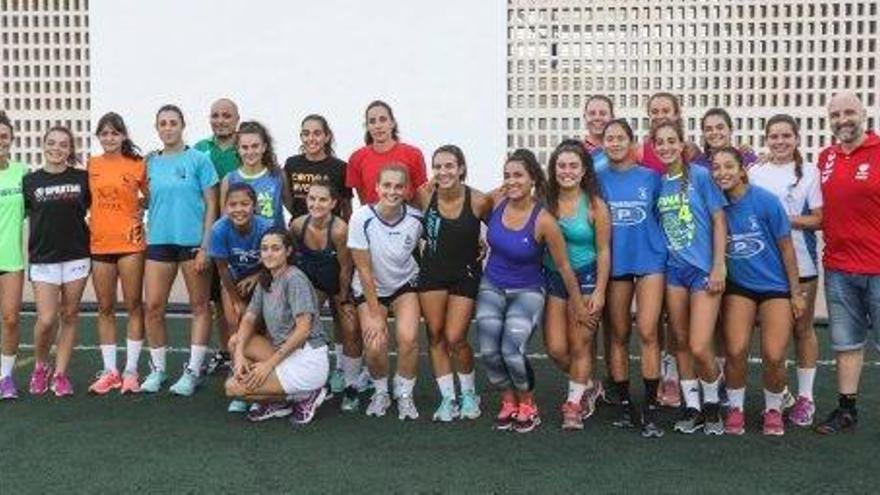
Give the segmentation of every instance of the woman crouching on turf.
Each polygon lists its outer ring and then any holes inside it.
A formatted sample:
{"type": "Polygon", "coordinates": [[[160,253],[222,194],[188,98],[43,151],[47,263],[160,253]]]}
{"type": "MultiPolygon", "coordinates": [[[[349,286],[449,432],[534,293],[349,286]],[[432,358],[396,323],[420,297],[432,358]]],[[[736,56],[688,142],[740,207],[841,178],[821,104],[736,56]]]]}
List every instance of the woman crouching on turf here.
{"type": "Polygon", "coordinates": [[[544,254],[545,287],[548,294],[545,308],[544,341],[552,360],[569,378],[567,399],[562,406],[562,429],[583,430],[583,420],[591,416],[594,411],[598,388],[592,381],[592,339],[602,314],[610,268],[610,219],[607,205],[601,197],[591,160],[580,141],[563,142],[552,152],[548,167],[547,210],[556,218],[564,240],[568,260],[577,279],[580,295],[589,309],[590,319],[586,325],[569,319],[566,307],[569,295],[562,277],[549,253],[544,254]]]}
{"type": "MultiPolygon", "coordinates": [[[[221,283],[221,298],[224,317],[230,329],[237,329],[258,282],[260,266],[260,242],[264,233],[268,231],[273,225],[271,220],[256,215],[257,195],[253,188],[247,183],[240,182],[232,185],[226,190],[224,209],[226,214],[216,221],[212,228],[209,255],[216,267],[221,283]]],[[[239,400],[229,403],[228,412],[244,412],[247,405],[239,400]]]]}
{"type": "Polygon", "coordinates": [[[765,406],[763,417],[763,434],[768,435],[784,435],[784,425],[782,413],[784,389],[786,385],[785,362],[786,350],[793,330],[794,320],[804,312],[806,303],[800,288],[796,257],[791,238],[791,228],[788,217],[779,200],[769,191],[749,184],[743,159],[737,149],[727,147],[715,151],[712,159],[714,180],[730,201],[725,208],[728,230],[727,257],[729,270],[727,287],[723,300],[724,335],[728,354],[724,370],[730,406],[725,421],[725,433],[739,435],[745,432],[744,400],[747,377],[747,362],[751,332],[757,317],[760,321],[762,337],[762,353],[765,406]]]}
{"type": "Polygon", "coordinates": [[[230,347],[233,351],[234,375],[226,381],[226,392],[228,396],[247,401],[278,403],[285,400],[293,401],[292,424],[304,424],[310,422],[326,394],[324,387],[329,373],[328,351],[320,319],[317,296],[306,275],[296,267],[288,264],[288,258],[293,255],[291,239],[283,229],[272,227],[262,237],[260,243],[261,269],[257,286],[236,333],[230,339],[230,347]],[[258,321],[265,323],[265,334],[256,332],[258,321]]]}
{"type": "Polygon", "coordinates": [[[419,299],[428,332],[431,363],[442,400],[433,417],[434,421],[449,422],[456,418],[475,419],[481,415],[480,398],[475,391],[474,355],[467,336],[481,277],[480,250],[481,219],[486,217],[491,209],[491,199],[463,183],[467,172],[464,154],[456,145],[444,145],[435,151],[432,158],[433,180],[418,190],[417,203],[424,210],[425,244],[422,252],[419,282],[419,299]],[[456,400],[453,372],[454,360],[461,388],[461,401],[456,400]]]}
{"type": "Polygon", "coordinates": [[[666,271],[666,300],[670,325],[675,335],[676,355],[686,407],[680,420],[676,422],[674,429],[683,433],[692,433],[702,429],[707,434],[721,435],[725,429],[721,418],[718,393],[720,377],[713,346],[714,331],[725,282],[725,266],[726,224],[722,208],[725,203],[724,197],[712,180],[709,171],[703,167],[687,165],[681,158],[685,143],[683,130],[677,122],[664,122],[652,129],[652,137],[658,156],[667,167],[657,204],[666,238],[669,254],[666,271]],[[702,387],[702,407],[700,393],[702,387]]]}
{"type": "Polygon", "coordinates": [[[316,180],[310,184],[306,197],[306,203],[309,213],[294,219],[291,225],[292,234],[296,240],[296,265],[307,275],[317,292],[320,308],[329,299],[335,325],[340,333],[335,337],[342,343],[341,352],[336,355],[339,365],[330,376],[331,393],[342,388],[343,396],[341,407],[342,411],[355,411],[359,409],[358,382],[362,367],[362,344],[356,314],[349,295],[353,264],[350,251],[347,246],[348,226],[346,222],[333,214],[339,198],[336,188],[326,181],[316,180]],[[342,387],[336,384],[332,376],[338,369],[342,370],[342,387]]]}
{"type": "MultiPolygon", "coordinates": [[[[524,149],[517,149],[504,164],[504,183],[493,203],[497,205],[490,214],[487,237],[490,253],[478,295],[476,317],[481,351],[490,383],[501,390],[501,407],[495,422],[495,429],[530,432],[542,422],[533,396],[534,375],[526,356],[528,342],[541,317],[545,301],[542,265],[545,248],[549,250],[569,294],[581,294],[580,284],[569,264],[564,238],[553,216],[544,210],[538,199],[544,197],[546,178],[533,153],[524,149]]],[[[592,321],[583,297],[575,297],[568,300],[569,317],[582,326],[592,321]]]]}
{"type": "Polygon", "coordinates": [[[660,381],[660,351],[658,329],[665,287],[664,278],[667,255],[666,242],[660,226],[657,202],[661,186],[661,179],[659,173],[635,163],[631,151],[635,142],[633,132],[626,120],[620,119],[609,123],[604,130],[604,148],[610,160],[610,166],[598,174],[611,212],[612,221],[611,278],[606,298],[606,319],[611,334],[608,357],[615,391],[620,400],[619,414],[613,425],[630,429],[638,423],[638,413],[630,398],[629,381],[629,345],[632,326],[632,303],[635,296],[637,310],[635,324],[639,337],[641,356],[641,375],[644,383],[645,401],[641,416],[641,435],[647,438],[663,436],[663,431],[657,424],[658,401],[657,394],[660,381]]]}
{"type": "Polygon", "coordinates": [[[353,215],[349,226],[348,243],[356,268],[352,288],[363,335],[367,365],[375,390],[365,414],[369,416],[384,416],[391,403],[388,387],[389,362],[387,317],[389,308],[394,310],[396,321],[396,339],[398,354],[398,364],[394,387],[399,420],[418,419],[418,413],[413,398],[418,362],[418,331],[420,312],[418,297],[416,293],[419,268],[414,256],[422,231],[421,212],[403,203],[409,186],[409,172],[404,166],[393,163],[382,168],[378,175],[375,187],[379,200],[377,204],[361,206],[353,215]]]}
{"type": "Polygon", "coordinates": [[[74,135],[67,127],[53,127],[44,134],[43,145],[45,163],[42,168],[26,175],[23,180],[25,211],[29,219],[29,278],[33,285],[37,316],[34,326],[35,364],[30,383],[30,394],[43,396],[50,388],[57,397],[72,395],[74,391],[67,373],[76,339],[80,301],[90,272],[89,233],[86,217],[90,202],[87,171],[74,168],[77,163],[74,135]],[[54,376],[48,365],[50,349],[56,338],[57,320],[60,313],[61,327],[58,337],[54,376]]]}

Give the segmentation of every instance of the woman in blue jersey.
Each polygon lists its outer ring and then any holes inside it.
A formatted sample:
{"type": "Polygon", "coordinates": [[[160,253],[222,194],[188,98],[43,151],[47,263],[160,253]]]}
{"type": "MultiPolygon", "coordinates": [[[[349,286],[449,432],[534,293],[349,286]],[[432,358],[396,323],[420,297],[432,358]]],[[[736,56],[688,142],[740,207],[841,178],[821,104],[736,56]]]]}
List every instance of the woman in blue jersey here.
{"type": "Polygon", "coordinates": [[[725,210],[728,227],[727,256],[729,272],[723,304],[723,326],[728,355],[725,366],[725,374],[729,405],[725,423],[725,433],[739,435],[745,432],[744,402],[750,339],[756,318],[760,320],[765,406],[763,417],[763,434],[768,435],[784,435],[783,409],[783,394],[786,384],[785,357],[795,318],[801,317],[806,305],[800,286],[796,259],[788,216],[778,199],[771,192],[748,183],[745,165],[739,152],[730,146],[715,151],[713,155],[713,178],[729,200],[725,210]]]}
{"type": "Polygon", "coordinates": [[[769,152],[769,161],[757,165],[749,169],[749,182],[774,193],[781,202],[791,223],[791,237],[797,259],[801,288],[805,294],[806,308],[802,316],[796,320],[794,336],[797,364],[797,398],[793,407],[788,413],[788,418],[794,425],[807,426],[812,425],[815,412],[813,387],[819,350],[817,337],[813,324],[818,277],[818,260],[815,231],[820,229],[823,215],[823,200],[821,192],[818,169],[805,163],[798,148],[799,128],[795,119],[788,115],[780,114],[768,119],[765,129],[765,137],[769,152]]]}
{"type": "Polygon", "coordinates": [[[228,188],[235,183],[248,183],[257,194],[256,214],[271,221],[275,227],[285,227],[284,208],[290,209],[292,203],[287,176],[278,165],[272,139],[265,127],[256,121],[248,121],[240,124],[236,137],[236,143],[242,166],[230,172],[220,183],[220,204],[224,206],[228,188]]]}
{"type": "MultiPolygon", "coordinates": [[[[546,187],[546,178],[533,153],[520,148],[509,156],[504,166],[504,183],[494,200],[496,206],[489,217],[487,237],[490,253],[477,298],[476,316],[481,353],[490,383],[501,390],[501,407],[495,422],[495,429],[529,432],[535,429],[541,422],[533,394],[534,376],[526,355],[527,345],[532,333],[541,320],[545,300],[542,265],[545,249],[549,250],[568,294],[581,294],[581,285],[569,263],[564,239],[555,218],[541,206],[539,198],[543,198],[546,187]]],[[[569,318],[585,331],[592,319],[583,297],[568,298],[569,318]]]]}
{"type": "Polygon", "coordinates": [[[210,261],[207,253],[212,228],[217,216],[217,176],[214,166],[206,155],[187,146],[183,140],[185,121],[181,110],[173,105],[165,105],[156,113],[156,127],[164,149],[146,156],[149,191],[147,248],[144,280],[145,302],[145,324],[152,364],[152,371],[141,385],[141,392],[152,393],[158,392],[166,380],[166,345],[167,337],[165,313],[171,289],[178,272],[182,272],[189,296],[192,317],[190,358],[180,378],[170,389],[173,394],[190,396],[201,383],[202,363],[206,353],[210,333],[211,315],[209,304],[210,280],[210,261]]]}
{"type": "Polygon", "coordinates": [[[579,292],[590,312],[590,319],[586,327],[569,319],[566,307],[569,296],[561,275],[549,253],[544,254],[545,288],[547,292],[544,327],[544,342],[553,361],[569,378],[567,399],[562,404],[562,429],[583,430],[583,420],[592,414],[595,404],[597,387],[592,380],[592,358],[593,337],[601,317],[610,268],[610,221],[608,208],[599,191],[599,185],[592,167],[592,161],[580,142],[572,140],[560,143],[551,155],[548,167],[547,210],[556,218],[564,239],[569,263],[578,280],[579,292]]]}
{"type": "Polygon", "coordinates": [[[620,410],[614,425],[620,427],[634,427],[638,422],[638,415],[630,397],[629,364],[629,341],[632,325],[631,309],[634,297],[636,302],[635,325],[639,335],[641,356],[641,375],[644,383],[645,401],[641,416],[642,435],[646,437],[659,437],[664,433],[657,424],[658,399],[657,394],[660,381],[660,349],[658,337],[659,322],[663,304],[667,251],[657,208],[657,202],[661,188],[661,179],[658,173],[635,162],[632,151],[636,143],[633,132],[626,120],[620,119],[609,122],[604,131],[604,148],[609,157],[610,166],[598,175],[611,211],[612,233],[611,277],[606,297],[606,321],[611,333],[609,359],[615,391],[620,400],[620,410]]]}
{"type": "Polygon", "coordinates": [[[658,157],[666,167],[657,204],[669,252],[666,270],[666,302],[670,325],[675,335],[677,363],[686,407],[681,418],[675,425],[676,432],[691,433],[703,429],[706,434],[723,434],[718,394],[720,375],[713,346],[714,331],[725,282],[725,259],[726,225],[722,208],[725,203],[724,197],[712,181],[709,171],[702,167],[688,166],[681,157],[685,146],[684,130],[677,122],[664,122],[652,128],[652,138],[658,157]]]}

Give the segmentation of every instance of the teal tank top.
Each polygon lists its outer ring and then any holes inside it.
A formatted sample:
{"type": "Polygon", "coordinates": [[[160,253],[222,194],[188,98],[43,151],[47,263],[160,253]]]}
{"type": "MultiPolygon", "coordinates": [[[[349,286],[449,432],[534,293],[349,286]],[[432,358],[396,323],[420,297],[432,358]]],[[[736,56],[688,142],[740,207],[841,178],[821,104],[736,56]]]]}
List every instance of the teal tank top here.
{"type": "MultiPolygon", "coordinates": [[[[595,236],[594,227],[590,220],[589,211],[589,203],[585,194],[581,194],[578,202],[578,206],[575,215],[571,217],[559,217],[558,222],[566,244],[566,249],[572,269],[576,271],[594,262],[596,258],[595,236]]],[[[546,250],[544,260],[544,266],[548,269],[554,271],[558,270],[548,250],[546,250]]]]}

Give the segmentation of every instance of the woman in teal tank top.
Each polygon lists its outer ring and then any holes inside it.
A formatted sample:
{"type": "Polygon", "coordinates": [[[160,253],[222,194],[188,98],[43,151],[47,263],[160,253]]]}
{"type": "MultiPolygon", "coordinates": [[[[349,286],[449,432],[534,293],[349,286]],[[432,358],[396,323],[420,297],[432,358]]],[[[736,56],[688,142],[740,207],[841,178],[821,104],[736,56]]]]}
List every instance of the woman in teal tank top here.
{"type": "Polygon", "coordinates": [[[591,158],[578,140],[562,141],[551,155],[548,171],[547,209],[556,217],[566,243],[567,254],[580,286],[581,294],[590,311],[591,318],[586,327],[569,319],[566,309],[568,293],[552,259],[547,255],[544,260],[545,286],[548,296],[545,308],[544,339],[547,350],[554,362],[569,377],[568,394],[562,408],[562,429],[583,429],[583,419],[591,415],[601,388],[591,381],[592,367],[592,339],[601,317],[610,269],[610,216],[608,208],[601,196],[591,158]]]}
{"type": "Polygon", "coordinates": [[[19,316],[21,311],[22,299],[24,257],[23,246],[24,200],[22,190],[22,181],[27,169],[26,165],[11,160],[10,150],[14,135],[13,125],[4,112],[0,111],[0,316],[3,320],[2,329],[2,351],[0,351],[0,400],[17,399],[17,390],[12,374],[18,349],[19,333],[19,316]]]}

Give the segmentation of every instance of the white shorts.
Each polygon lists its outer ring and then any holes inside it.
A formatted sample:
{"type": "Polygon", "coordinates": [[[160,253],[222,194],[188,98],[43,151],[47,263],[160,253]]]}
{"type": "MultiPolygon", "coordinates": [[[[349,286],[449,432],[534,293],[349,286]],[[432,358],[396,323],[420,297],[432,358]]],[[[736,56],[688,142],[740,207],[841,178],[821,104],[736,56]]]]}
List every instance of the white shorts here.
{"type": "Polygon", "coordinates": [[[58,263],[34,264],[29,265],[28,274],[30,282],[41,282],[56,285],[60,285],[89,277],[91,266],[91,261],[89,257],[75,260],[58,263]]]}
{"type": "Polygon", "coordinates": [[[295,351],[288,356],[274,369],[283,389],[288,396],[304,392],[309,392],[321,388],[326,384],[329,374],[329,366],[328,347],[324,345],[314,349],[307,342],[302,348],[295,351]]]}

